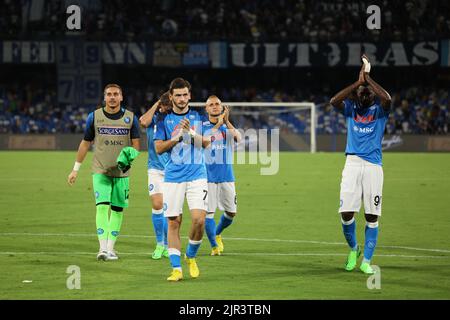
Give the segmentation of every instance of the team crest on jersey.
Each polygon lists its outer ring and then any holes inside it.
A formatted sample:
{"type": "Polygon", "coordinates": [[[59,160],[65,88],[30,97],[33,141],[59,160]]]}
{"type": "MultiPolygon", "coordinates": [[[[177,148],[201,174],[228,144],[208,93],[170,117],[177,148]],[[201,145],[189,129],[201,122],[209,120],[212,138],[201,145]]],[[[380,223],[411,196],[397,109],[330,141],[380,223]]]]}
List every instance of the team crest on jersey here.
{"type": "Polygon", "coordinates": [[[191,119],[195,119],[195,115],[189,115],[190,120],[191,119]]]}
{"type": "Polygon", "coordinates": [[[129,117],[125,117],[124,120],[125,123],[129,124],[131,120],[129,117]]]}

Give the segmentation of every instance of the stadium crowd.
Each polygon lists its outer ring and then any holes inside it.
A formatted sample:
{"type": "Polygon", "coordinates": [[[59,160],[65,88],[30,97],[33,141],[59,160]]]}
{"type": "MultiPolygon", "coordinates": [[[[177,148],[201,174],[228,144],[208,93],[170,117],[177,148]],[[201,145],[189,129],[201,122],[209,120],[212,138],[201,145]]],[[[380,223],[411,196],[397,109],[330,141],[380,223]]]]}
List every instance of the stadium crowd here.
{"type": "MultiPolygon", "coordinates": [[[[58,105],[56,91],[46,87],[28,85],[24,87],[16,86],[0,86],[0,133],[83,133],[87,114],[98,106],[88,106],[58,105]]],[[[447,134],[450,126],[450,105],[449,90],[440,90],[414,87],[392,94],[392,110],[385,131],[390,134],[447,134]]],[[[264,91],[249,88],[244,90],[237,88],[217,88],[213,91],[224,101],[277,102],[314,101],[318,106],[318,133],[332,134],[346,132],[344,117],[334,111],[328,103],[330,96],[322,94],[305,93],[298,91],[288,93],[275,89],[264,91]]],[[[284,112],[267,112],[267,109],[241,108],[235,108],[232,113],[237,127],[244,129],[251,128],[272,128],[276,127],[297,133],[309,132],[309,114],[304,111],[293,111],[287,107],[284,112]]],[[[138,115],[143,114],[158,95],[162,88],[151,87],[141,90],[132,90],[125,87],[124,104],[138,115]]],[[[211,91],[207,89],[193,90],[194,101],[205,101],[211,91]]]]}
{"type": "Polygon", "coordinates": [[[273,41],[288,40],[311,41],[391,40],[417,40],[433,38],[439,36],[446,37],[450,36],[450,2],[446,0],[415,0],[403,1],[399,0],[355,1],[344,1],[284,0],[280,1],[260,0],[239,1],[233,0],[219,2],[203,0],[192,1],[182,0],[143,1],[133,0],[113,0],[109,1],[93,0],[30,0],[24,1],[2,0],[2,10],[0,10],[0,38],[16,39],[63,36],[68,32],[60,26],[65,26],[66,8],[72,4],[79,4],[83,7],[82,33],[92,39],[126,40],[147,39],[153,40],[176,39],[191,41],[196,40],[204,41],[223,39],[233,41],[246,40],[273,41]],[[367,17],[366,8],[374,3],[381,7],[382,23],[382,30],[369,30],[365,28],[367,17]]]}

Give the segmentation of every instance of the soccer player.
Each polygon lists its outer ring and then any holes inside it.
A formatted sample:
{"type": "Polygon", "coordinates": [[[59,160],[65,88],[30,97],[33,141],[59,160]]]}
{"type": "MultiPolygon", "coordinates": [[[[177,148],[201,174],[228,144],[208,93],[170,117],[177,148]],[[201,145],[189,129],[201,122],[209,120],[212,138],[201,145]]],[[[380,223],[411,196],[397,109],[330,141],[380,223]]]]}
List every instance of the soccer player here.
{"type": "Polygon", "coordinates": [[[123,209],[128,207],[129,189],[129,176],[130,170],[125,171],[118,168],[117,160],[124,147],[131,146],[138,151],[140,146],[139,140],[140,135],[138,118],[132,112],[120,106],[123,99],[121,86],[114,84],[108,84],[104,90],[105,107],[97,109],[88,115],[84,136],[79,146],[74,167],[68,178],[68,182],[71,186],[75,183],[79,169],[92,143],[95,145],[92,169],[93,187],[96,205],[96,220],[97,232],[100,248],[97,258],[99,260],[117,260],[118,257],[114,250],[114,246],[120,231],[123,218],[123,209]],[[111,216],[107,216],[111,208],[111,216]]]}
{"type": "Polygon", "coordinates": [[[204,160],[203,148],[208,146],[211,141],[200,135],[202,119],[199,113],[189,108],[190,93],[191,87],[188,81],[181,78],[176,78],[171,82],[169,90],[173,108],[171,112],[158,122],[156,132],[154,136],[156,153],[161,154],[165,152],[170,152],[169,160],[165,168],[163,195],[165,209],[164,215],[169,218],[168,225],[168,233],[169,257],[173,270],[167,281],[180,281],[183,277],[181,262],[181,251],[180,228],[182,220],[182,209],[185,197],[189,207],[192,222],[189,234],[189,243],[187,247],[185,257],[191,277],[195,278],[199,277],[199,271],[195,258],[202,241],[208,198],[207,175],[204,160]]]}
{"type": "Polygon", "coordinates": [[[148,150],[148,189],[152,204],[152,221],[156,238],[157,244],[152,256],[153,259],[161,259],[161,256],[168,257],[167,226],[167,218],[164,217],[163,212],[163,192],[164,170],[165,166],[168,161],[169,154],[165,153],[159,156],[156,152],[153,138],[157,120],[162,114],[166,113],[171,106],[171,102],[167,91],[160,98],[145,114],[140,117],[140,122],[142,126],[146,127],[148,150]]]}
{"type": "Polygon", "coordinates": [[[376,245],[378,237],[378,218],[381,214],[383,178],[382,159],[382,140],[391,105],[391,98],[388,92],[384,89],[370,77],[370,62],[366,55],[362,55],[363,64],[357,81],[336,94],[330,101],[331,105],[346,117],[347,125],[347,133],[346,160],[342,175],[340,194],[340,205],[339,212],[342,218],[342,226],[344,235],[351,249],[345,267],[346,271],[352,271],[355,267],[360,254],[360,249],[357,243],[356,234],[356,225],[354,214],[359,211],[363,200],[366,221],[365,234],[364,257],[359,269],[366,274],[373,274],[374,271],[370,264],[376,245]]]}
{"type": "Polygon", "coordinates": [[[208,120],[203,123],[205,135],[211,138],[211,144],[205,151],[205,156],[208,180],[208,211],[205,222],[205,230],[212,248],[211,255],[221,255],[224,249],[221,233],[226,228],[231,225],[236,214],[237,210],[237,200],[235,188],[235,179],[232,166],[233,148],[234,142],[238,142],[242,139],[239,131],[235,129],[229,119],[229,111],[228,107],[222,105],[221,101],[217,96],[213,95],[206,100],[206,111],[208,115],[208,120]],[[224,211],[216,228],[214,214],[217,208],[224,211]]]}

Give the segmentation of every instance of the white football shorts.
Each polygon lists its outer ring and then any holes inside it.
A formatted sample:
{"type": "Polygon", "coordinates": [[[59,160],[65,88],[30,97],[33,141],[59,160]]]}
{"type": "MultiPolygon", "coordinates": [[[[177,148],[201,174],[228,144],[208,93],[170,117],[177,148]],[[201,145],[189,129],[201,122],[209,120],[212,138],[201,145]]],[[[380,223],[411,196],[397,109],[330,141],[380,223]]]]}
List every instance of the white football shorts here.
{"type": "Polygon", "coordinates": [[[382,166],[368,162],[355,155],[347,155],[345,165],[342,174],[340,193],[340,202],[339,213],[344,212],[359,212],[361,205],[361,201],[363,201],[365,214],[369,214],[381,216],[383,179],[383,171],[382,166]]]}
{"type": "Polygon", "coordinates": [[[234,213],[238,212],[237,211],[237,199],[234,182],[224,182],[220,183],[208,183],[208,213],[214,213],[218,207],[222,211],[234,213]]]}
{"type": "Polygon", "coordinates": [[[168,182],[164,182],[163,187],[164,211],[164,217],[176,217],[183,213],[182,212],[184,202],[185,197],[188,204],[189,210],[198,209],[207,211],[208,207],[208,185],[206,179],[200,179],[192,181],[176,183],[168,182]]]}
{"type": "Polygon", "coordinates": [[[162,193],[163,193],[164,175],[164,171],[155,169],[149,169],[148,172],[148,185],[149,195],[151,196],[155,194],[162,193]]]}

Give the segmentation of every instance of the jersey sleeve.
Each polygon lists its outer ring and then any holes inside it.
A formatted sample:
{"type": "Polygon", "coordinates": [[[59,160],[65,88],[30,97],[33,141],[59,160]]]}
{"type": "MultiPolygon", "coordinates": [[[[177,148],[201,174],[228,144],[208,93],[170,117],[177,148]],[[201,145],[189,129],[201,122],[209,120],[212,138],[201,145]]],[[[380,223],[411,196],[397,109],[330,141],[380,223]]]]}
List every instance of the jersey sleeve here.
{"type": "Polygon", "coordinates": [[[155,126],[158,121],[158,119],[162,118],[160,116],[160,114],[157,110],[154,114],[150,124],[149,123],[149,127],[151,127],[155,126]]]}
{"type": "Polygon", "coordinates": [[[140,138],[140,130],[139,123],[138,119],[136,115],[134,115],[133,122],[131,129],[130,136],[131,139],[136,139],[140,138]]]}
{"type": "Polygon", "coordinates": [[[88,116],[86,121],[86,125],[84,133],[84,138],[82,138],[86,141],[93,141],[95,138],[94,118],[94,112],[90,112],[88,116]]]}
{"type": "Polygon", "coordinates": [[[156,130],[154,135],[153,140],[164,140],[162,141],[168,140],[166,133],[164,119],[161,119],[157,121],[156,126],[156,130]]]}
{"type": "Polygon", "coordinates": [[[353,101],[349,99],[345,99],[343,102],[344,104],[344,108],[342,112],[342,114],[346,117],[352,117],[353,105],[354,105],[353,101]]]}
{"type": "Polygon", "coordinates": [[[390,114],[391,108],[388,109],[390,110],[386,110],[382,107],[381,103],[382,102],[378,100],[378,117],[381,118],[388,118],[389,114],[390,114]]]}

